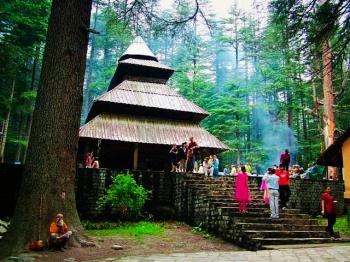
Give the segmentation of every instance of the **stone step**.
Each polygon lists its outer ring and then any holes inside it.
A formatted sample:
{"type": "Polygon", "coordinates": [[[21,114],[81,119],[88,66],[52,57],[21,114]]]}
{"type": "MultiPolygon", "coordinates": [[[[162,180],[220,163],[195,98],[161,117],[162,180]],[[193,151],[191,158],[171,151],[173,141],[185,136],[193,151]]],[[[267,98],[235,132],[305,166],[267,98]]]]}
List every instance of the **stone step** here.
{"type": "MultiPolygon", "coordinates": [[[[188,185],[194,186],[197,185],[215,186],[221,185],[226,186],[230,186],[235,187],[235,182],[231,181],[208,181],[192,180],[188,180],[184,182],[188,185]]],[[[258,185],[255,183],[248,183],[249,188],[258,188],[258,185]]]]}
{"type": "Polygon", "coordinates": [[[242,216],[234,216],[234,221],[238,223],[256,223],[275,224],[283,224],[302,225],[318,225],[318,220],[316,219],[303,219],[287,218],[283,217],[278,219],[272,219],[268,217],[262,217],[242,216]]]}
{"type": "MultiPolygon", "coordinates": [[[[229,197],[219,197],[210,195],[206,195],[206,197],[209,201],[214,202],[234,203],[238,203],[237,202],[233,197],[232,195],[229,197]]],[[[256,204],[260,205],[261,203],[264,204],[262,198],[261,199],[255,198],[254,197],[250,205],[254,205],[256,204]]]]}
{"type": "MultiPolygon", "coordinates": [[[[238,209],[230,209],[223,207],[225,208],[219,208],[221,209],[223,214],[235,217],[245,217],[262,218],[269,219],[270,217],[270,212],[257,212],[249,211],[249,207],[247,213],[240,213],[238,209]]],[[[297,219],[306,219],[310,218],[310,215],[304,214],[294,214],[284,213],[280,213],[279,216],[282,220],[284,218],[297,219]]]]}
{"type": "MultiPolygon", "coordinates": [[[[266,213],[269,217],[271,213],[270,211],[270,208],[266,206],[262,207],[258,206],[254,206],[248,205],[248,213],[246,214],[253,213],[258,213],[260,212],[266,216],[266,213]]],[[[301,213],[297,210],[299,209],[284,209],[286,210],[281,210],[280,213],[281,215],[286,214],[287,214],[293,217],[304,218],[310,218],[310,215],[306,214],[299,214],[301,213]]],[[[231,206],[217,205],[217,208],[229,208],[234,212],[239,212],[239,208],[238,204],[234,206],[233,205],[231,206]]]]}
{"type": "MultiPolygon", "coordinates": [[[[230,202],[216,201],[211,201],[211,204],[213,204],[218,207],[237,207],[240,205],[234,200],[230,202]]],[[[265,208],[269,209],[269,205],[268,205],[264,203],[259,201],[258,203],[257,201],[249,204],[249,207],[260,208],[265,208]]],[[[298,211],[300,210],[294,209],[298,211]]]]}
{"type": "MultiPolygon", "coordinates": [[[[258,214],[260,213],[265,215],[266,216],[270,216],[270,209],[262,207],[252,207],[248,206],[248,212],[247,214],[251,213],[252,214],[258,214]]],[[[218,206],[218,208],[222,209],[229,208],[230,213],[231,211],[235,213],[239,212],[239,207],[237,206],[232,207],[222,206],[218,206]]]]}
{"type": "MultiPolygon", "coordinates": [[[[211,185],[193,184],[188,186],[192,189],[203,189],[214,190],[225,191],[229,191],[233,192],[235,191],[235,187],[231,185],[211,185]]],[[[259,192],[264,193],[259,188],[255,187],[252,187],[249,189],[251,193],[254,192],[259,192]]]]}
{"type": "Polygon", "coordinates": [[[329,233],[325,231],[298,231],[278,230],[244,230],[243,232],[247,234],[253,238],[265,238],[263,239],[270,238],[329,238],[329,233]]]}
{"type": "Polygon", "coordinates": [[[259,241],[261,242],[263,246],[266,245],[272,245],[291,244],[312,244],[331,243],[335,243],[346,242],[350,240],[337,239],[333,240],[329,237],[325,238],[252,238],[252,240],[259,241]]]}
{"type": "MultiPolygon", "coordinates": [[[[264,212],[270,214],[270,207],[267,205],[263,203],[252,203],[248,204],[248,212],[264,212]]],[[[239,207],[239,203],[235,202],[231,203],[230,202],[226,203],[216,202],[212,202],[212,204],[213,204],[219,208],[229,208],[238,209],[239,207]]],[[[279,212],[281,214],[289,214],[302,215],[302,217],[306,216],[310,217],[310,215],[304,214],[300,214],[300,210],[298,209],[280,209],[279,212]]]]}
{"type": "MultiPolygon", "coordinates": [[[[212,196],[218,198],[218,199],[233,198],[234,194],[233,193],[221,194],[223,193],[217,194],[210,192],[211,194],[207,196],[212,196]]],[[[263,200],[263,194],[259,195],[255,194],[251,194],[251,197],[252,199],[263,200]]]]}
{"type": "Polygon", "coordinates": [[[258,223],[251,223],[239,222],[234,225],[243,230],[277,230],[298,231],[305,231],[309,230],[314,231],[325,231],[326,227],[327,226],[319,225],[309,225],[299,224],[301,225],[295,224],[297,225],[291,224],[286,224],[258,223]]]}
{"type": "MultiPolygon", "coordinates": [[[[270,212],[270,206],[262,202],[253,202],[248,205],[248,207],[249,211],[253,211],[253,213],[255,209],[265,210],[269,210],[267,211],[270,212]]],[[[211,201],[211,205],[212,204],[219,208],[220,207],[226,207],[237,208],[239,207],[239,203],[235,201],[229,202],[215,201],[211,201]]],[[[280,209],[279,212],[282,213],[296,214],[300,214],[300,209],[292,209],[289,208],[285,209],[280,209]]]]}

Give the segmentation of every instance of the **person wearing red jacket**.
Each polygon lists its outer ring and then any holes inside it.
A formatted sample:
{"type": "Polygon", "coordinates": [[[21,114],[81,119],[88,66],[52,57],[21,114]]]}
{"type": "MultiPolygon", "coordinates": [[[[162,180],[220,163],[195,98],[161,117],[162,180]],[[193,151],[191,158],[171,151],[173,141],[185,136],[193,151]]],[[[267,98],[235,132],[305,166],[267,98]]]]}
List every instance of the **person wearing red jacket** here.
{"type": "Polygon", "coordinates": [[[285,170],[287,170],[288,172],[290,161],[290,155],[288,149],[286,149],[284,153],[281,154],[280,159],[280,164],[284,166],[285,170]]]}
{"type": "Polygon", "coordinates": [[[287,170],[286,171],[284,167],[281,163],[279,167],[276,171],[276,175],[279,177],[279,189],[281,208],[284,209],[285,209],[289,200],[290,195],[289,180],[289,174],[287,170]]]}
{"type": "Polygon", "coordinates": [[[331,194],[331,187],[327,186],[321,196],[321,214],[325,216],[326,217],[328,221],[326,231],[330,234],[331,238],[335,238],[335,234],[333,228],[333,227],[336,222],[336,205],[337,201],[335,201],[333,196],[331,194]]]}

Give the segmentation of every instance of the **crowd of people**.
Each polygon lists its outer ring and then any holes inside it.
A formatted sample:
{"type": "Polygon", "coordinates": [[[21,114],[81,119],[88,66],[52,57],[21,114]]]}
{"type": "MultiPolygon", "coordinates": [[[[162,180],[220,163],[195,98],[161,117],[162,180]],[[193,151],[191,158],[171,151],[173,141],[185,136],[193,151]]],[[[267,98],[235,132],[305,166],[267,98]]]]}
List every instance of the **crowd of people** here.
{"type": "MultiPolygon", "coordinates": [[[[263,177],[260,189],[264,191],[263,199],[264,203],[270,207],[270,219],[279,219],[280,215],[279,209],[286,209],[287,207],[290,195],[289,180],[289,174],[284,164],[280,164],[278,168],[271,167],[267,169],[267,171],[263,177]]],[[[248,175],[245,167],[243,166],[237,174],[235,184],[234,199],[239,203],[239,212],[244,213],[248,213],[248,206],[252,201],[249,188],[248,179],[248,175]]],[[[331,238],[335,238],[333,227],[336,221],[336,204],[337,202],[331,194],[331,188],[327,186],[321,196],[321,213],[328,221],[326,230],[330,235],[331,238]]]]}
{"type": "Polygon", "coordinates": [[[180,147],[175,144],[172,145],[170,151],[169,151],[171,163],[171,172],[192,172],[204,174],[207,176],[219,176],[219,158],[215,155],[211,155],[207,157],[204,157],[203,161],[201,161],[200,153],[200,149],[197,143],[193,137],[189,137],[189,142],[183,142],[180,147]]]}

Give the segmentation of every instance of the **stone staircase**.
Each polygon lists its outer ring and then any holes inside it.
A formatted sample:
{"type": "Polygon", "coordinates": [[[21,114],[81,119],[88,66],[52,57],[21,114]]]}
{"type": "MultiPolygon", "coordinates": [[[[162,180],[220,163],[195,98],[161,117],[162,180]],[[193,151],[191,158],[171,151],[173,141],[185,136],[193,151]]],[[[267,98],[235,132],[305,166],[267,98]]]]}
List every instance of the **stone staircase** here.
{"type": "Polygon", "coordinates": [[[183,176],[183,182],[182,191],[180,192],[182,204],[185,207],[181,210],[183,218],[196,226],[200,225],[212,234],[217,235],[249,250],[265,249],[269,245],[312,244],[348,241],[350,239],[343,239],[331,240],[328,234],[325,230],[325,226],[319,225],[317,219],[313,219],[309,214],[301,214],[299,209],[290,209],[280,210],[280,219],[270,219],[270,213],[269,206],[263,203],[263,193],[257,187],[257,179],[251,178],[249,182],[252,199],[252,203],[248,207],[248,213],[243,214],[239,213],[238,204],[233,198],[234,190],[234,177],[205,177],[201,175],[193,175],[187,174],[183,176]]]}

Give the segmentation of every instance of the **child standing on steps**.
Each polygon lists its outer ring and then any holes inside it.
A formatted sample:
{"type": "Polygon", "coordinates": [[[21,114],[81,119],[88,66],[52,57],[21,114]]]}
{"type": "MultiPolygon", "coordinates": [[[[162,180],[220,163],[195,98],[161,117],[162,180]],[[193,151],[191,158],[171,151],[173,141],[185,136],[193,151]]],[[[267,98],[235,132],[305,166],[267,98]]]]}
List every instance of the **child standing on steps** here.
{"type": "Polygon", "coordinates": [[[326,231],[330,234],[331,238],[335,238],[335,234],[333,228],[333,227],[336,222],[336,202],[331,194],[331,187],[327,186],[321,196],[321,213],[326,217],[328,221],[326,231]]]}
{"type": "Polygon", "coordinates": [[[264,192],[263,196],[263,200],[266,205],[269,205],[269,192],[268,188],[265,177],[267,177],[269,171],[267,171],[264,175],[264,176],[261,183],[260,190],[264,192]]]}
{"type": "Polygon", "coordinates": [[[247,204],[251,202],[251,198],[249,190],[248,181],[248,176],[246,172],[245,166],[241,166],[241,171],[237,174],[236,179],[236,188],[234,196],[234,198],[239,204],[239,212],[242,213],[246,213],[247,211],[247,204]]]}

